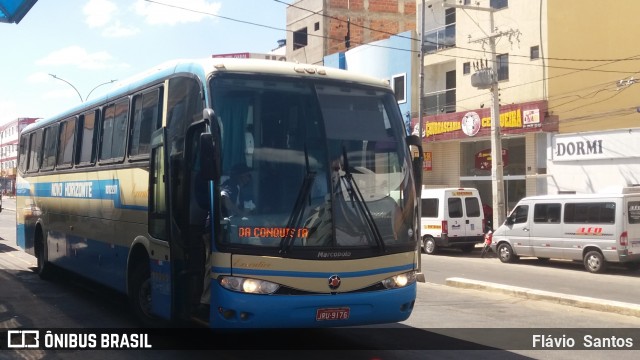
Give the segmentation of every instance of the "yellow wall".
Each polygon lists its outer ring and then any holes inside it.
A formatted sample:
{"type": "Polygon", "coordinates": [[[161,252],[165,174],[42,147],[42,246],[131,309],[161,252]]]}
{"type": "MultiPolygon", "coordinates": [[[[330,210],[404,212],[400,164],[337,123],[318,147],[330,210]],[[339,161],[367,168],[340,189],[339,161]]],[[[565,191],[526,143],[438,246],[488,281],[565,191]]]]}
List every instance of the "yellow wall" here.
{"type": "Polygon", "coordinates": [[[634,78],[640,80],[640,47],[638,47],[640,31],[640,0],[617,0],[612,2],[597,0],[548,0],[548,51],[541,55],[548,58],[547,62],[548,68],[549,110],[560,119],[559,133],[565,133],[622,128],[640,127],[640,114],[636,110],[640,105],[640,83],[618,87],[616,81],[634,78]],[[580,59],[597,60],[610,60],[608,61],[576,61],[580,59]],[[579,71],[575,69],[590,69],[594,71],[579,71]],[[619,61],[615,59],[629,59],[633,60],[619,61]]]}

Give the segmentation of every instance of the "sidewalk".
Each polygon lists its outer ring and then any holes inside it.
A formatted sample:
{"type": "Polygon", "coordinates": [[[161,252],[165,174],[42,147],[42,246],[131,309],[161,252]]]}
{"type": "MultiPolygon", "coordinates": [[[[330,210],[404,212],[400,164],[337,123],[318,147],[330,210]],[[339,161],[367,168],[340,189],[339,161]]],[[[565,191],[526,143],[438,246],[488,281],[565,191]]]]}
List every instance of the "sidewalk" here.
{"type": "Polygon", "coordinates": [[[637,304],[573,295],[546,291],[526,288],[506,285],[488,282],[454,277],[446,279],[446,285],[453,287],[485,291],[504,294],[516,297],[532,300],[546,301],[558,304],[571,306],[599,311],[631,316],[640,317],[640,305],[637,304]]]}
{"type": "Polygon", "coordinates": [[[16,210],[16,200],[15,196],[10,196],[12,197],[7,196],[3,196],[2,199],[2,211],[7,210],[15,212],[16,210]]]}

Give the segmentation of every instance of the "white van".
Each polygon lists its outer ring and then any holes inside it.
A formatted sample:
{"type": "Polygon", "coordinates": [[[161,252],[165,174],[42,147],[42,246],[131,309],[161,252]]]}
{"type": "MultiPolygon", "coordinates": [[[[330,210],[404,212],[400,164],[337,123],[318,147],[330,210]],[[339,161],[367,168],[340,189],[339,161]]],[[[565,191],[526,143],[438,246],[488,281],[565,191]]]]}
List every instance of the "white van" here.
{"type": "Polygon", "coordinates": [[[520,256],[532,256],[544,260],[552,258],[582,261],[586,269],[593,273],[605,272],[608,263],[621,263],[632,269],[637,269],[640,265],[640,188],[625,188],[616,194],[558,195],[537,196],[525,198],[519,202],[505,221],[493,234],[492,250],[496,251],[500,260],[505,263],[517,261],[520,256]]]}
{"type": "Polygon", "coordinates": [[[439,247],[453,247],[458,248],[465,252],[471,252],[477,243],[483,243],[484,215],[481,200],[476,188],[435,188],[433,189],[423,189],[421,196],[421,224],[422,250],[428,254],[434,254],[439,247]]]}

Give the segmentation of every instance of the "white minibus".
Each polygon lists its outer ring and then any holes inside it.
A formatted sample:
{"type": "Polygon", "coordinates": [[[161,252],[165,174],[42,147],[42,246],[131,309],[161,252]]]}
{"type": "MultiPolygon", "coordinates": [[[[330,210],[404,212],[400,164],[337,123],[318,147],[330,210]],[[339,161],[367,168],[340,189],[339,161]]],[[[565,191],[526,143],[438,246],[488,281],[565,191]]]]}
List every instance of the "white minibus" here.
{"type": "Polygon", "coordinates": [[[477,188],[433,188],[422,190],[421,199],[421,224],[422,246],[423,251],[428,254],[434,254],[438,248],[444,247],[457,248],[465,252],[470,252],[474,249],[475,245],[483,242],[484,230],[484,214],[480,197],[477,188]]]}
{"type": "Polygon", "coordinates": [[[555,259],[563,259],[581,261],[589,272],[600,273],[605,271],[609,263],[620,263],[631,269],[640,268],[640,188],[624,188],[617,193],[601,194],[586,194],[552,195],[528,197],[520,200],[503,224],[493,234],[492,250],[496,252],[503,263],[516,262],[520,256],[537,257],[542,260],[555,259]]]}

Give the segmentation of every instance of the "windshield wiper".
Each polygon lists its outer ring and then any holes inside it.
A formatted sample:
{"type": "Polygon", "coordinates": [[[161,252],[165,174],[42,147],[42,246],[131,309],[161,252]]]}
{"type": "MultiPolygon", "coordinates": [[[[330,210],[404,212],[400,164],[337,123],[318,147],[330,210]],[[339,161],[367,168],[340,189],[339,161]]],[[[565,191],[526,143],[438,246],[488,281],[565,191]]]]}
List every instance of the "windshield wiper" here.
{"type": "Polygon", "coordinates": [[[287,235],[283,236],[280,243],[280,253],[287,253],[293,244],[296,238],[297,229],[298,229],[302,221],[303,214],[306,207],[305,202],[309,196],[312,185],[315,179],[316,173],[310,170],[307,148],[305,144],[304,153],[305,157],[306,173],[293,208],[288,220],[286,227],[288,229],[293,229],[293,231],[289,231],[287,235]]]}
{"type": "Polygon", "coordinates": [[[356,204],[360,212],[363,217],[370,235],[375,241],[378,246],[384,251],[386,251],[385,244],[372,214],[368,207],[364,198],[358,186],[356,181],[354,181],[351,171],[349,169],[348,159],[346,149],[343,144],[343,161],[345,174],[340,178],[345,182],[351,201],[356,204]]]}

